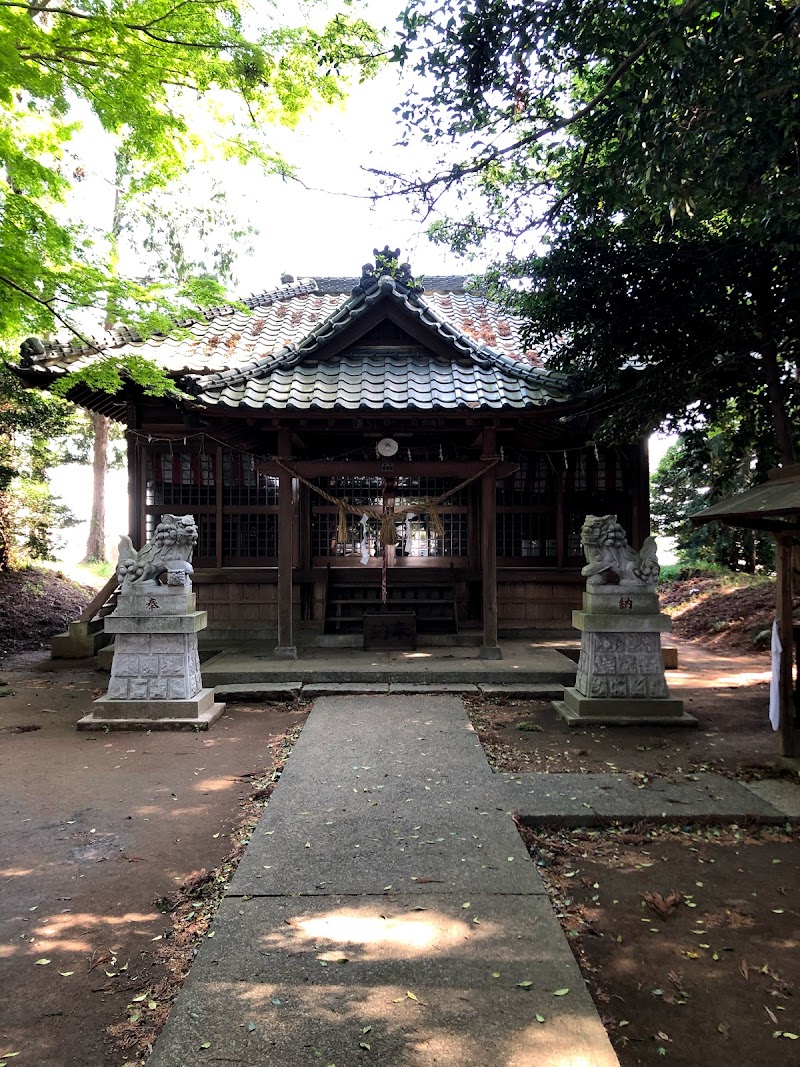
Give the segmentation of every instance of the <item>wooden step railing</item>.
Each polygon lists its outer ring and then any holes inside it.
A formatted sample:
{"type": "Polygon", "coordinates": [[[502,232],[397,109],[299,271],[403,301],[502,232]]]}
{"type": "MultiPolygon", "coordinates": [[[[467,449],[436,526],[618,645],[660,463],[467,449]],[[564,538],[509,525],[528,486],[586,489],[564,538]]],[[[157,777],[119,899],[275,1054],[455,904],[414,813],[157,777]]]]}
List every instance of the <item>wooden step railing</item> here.
{"type": "Polygon", "coordinates": [[[116,572],[106,583],[82,612],[77,621],[82,622],[89,622],[96,618],[103,618],[115,609],[120,588],[116,572]]]}

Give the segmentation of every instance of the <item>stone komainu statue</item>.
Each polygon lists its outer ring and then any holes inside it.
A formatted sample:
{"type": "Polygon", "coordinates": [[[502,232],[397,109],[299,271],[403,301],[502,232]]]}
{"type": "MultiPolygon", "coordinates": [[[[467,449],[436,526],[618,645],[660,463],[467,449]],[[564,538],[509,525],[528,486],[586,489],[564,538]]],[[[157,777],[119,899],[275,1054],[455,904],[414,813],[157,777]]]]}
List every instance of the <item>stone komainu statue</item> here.
{"type": "Polygon", "coordinates": [[[193,572],[191,561],[193,550],[198,538],[198,530],[193,516],[164,514],[156,528],[151,539],[137,552],[127,534],[121,537],[116,575],[123,592],[129,592],[138,587],[151,588],[157,586],[160,577],[167,573],[167,584],[182,585],[193,572]]]}
{"type": "Polygon", "coordinates": [[[646,538],[640,552],[630,547],[623,527],[619,524],[615,515],[598,516],[588,515],[585,520],[581,532],[581,539],[587,561],[580,574],[587,578],[587,588],[615,584],[626,585],[630,588],[654,587],[658,581],[660,569],[656,556],[656,543],[652,535],[646,538]]]}

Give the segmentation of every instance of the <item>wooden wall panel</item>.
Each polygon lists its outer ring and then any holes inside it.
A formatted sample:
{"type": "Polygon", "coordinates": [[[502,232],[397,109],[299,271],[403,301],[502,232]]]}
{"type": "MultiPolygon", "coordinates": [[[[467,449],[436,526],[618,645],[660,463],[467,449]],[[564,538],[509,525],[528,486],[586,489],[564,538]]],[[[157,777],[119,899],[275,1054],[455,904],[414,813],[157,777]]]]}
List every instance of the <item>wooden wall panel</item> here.
{"type": "Polygon", "coordinates": [[[508,629],[538,629],[567,630],[572,629],[572,610],[581,606],[582,586],[574,583],[559,583],[514,581],[498,583],[498,600],[499,626],[508,629]]]}
{"type": "MultiPolygon", "coordinates": [[[[217,582],[213,584],[195,584],[198,609],[208,611],[209,626],[239,627],[248,628],[257,625],[273,627],[277,624],[277,587],[271,583],[217,582]]],[[[295,617],[299,619],[299,587],[294,587],[293,608],[295,617]]]]}

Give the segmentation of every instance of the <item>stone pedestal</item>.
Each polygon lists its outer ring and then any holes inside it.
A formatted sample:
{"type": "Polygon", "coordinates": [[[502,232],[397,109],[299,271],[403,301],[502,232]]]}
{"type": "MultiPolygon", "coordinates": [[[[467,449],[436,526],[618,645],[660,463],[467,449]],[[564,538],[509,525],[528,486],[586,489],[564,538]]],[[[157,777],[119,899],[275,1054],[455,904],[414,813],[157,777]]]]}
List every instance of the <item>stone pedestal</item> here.
{"type": "Polygon", "coordinates": [[[105,631],[115,635],[111,677],[106,695],[96,700],[93,713],[80,720],[77,729],[207,729],[221,715],[225,705],[214,701],[214,690],[202,688],[196,633],[207,625],[207,613],[197,610],[189,579],[182,586],[159,585],[154,580],[135,584],[119,596],[117,609],[105,619],[105,631]]]}
{"type": "Polygon", "coordinates": [[[573,612],[573,625],[581,631],[581,648],[575,686],[565,689],[564,700],[555,704],[556,710],[569,725],[597,724],[616,725],[696,725],[696,719],[684,712],[682,700],[670,698],[666,681],[660,634],[671,630],[671,619],[660,611],[655,590],[627,587],[621,584],[588,590],[583,597],[583,610],[573,612]]]}

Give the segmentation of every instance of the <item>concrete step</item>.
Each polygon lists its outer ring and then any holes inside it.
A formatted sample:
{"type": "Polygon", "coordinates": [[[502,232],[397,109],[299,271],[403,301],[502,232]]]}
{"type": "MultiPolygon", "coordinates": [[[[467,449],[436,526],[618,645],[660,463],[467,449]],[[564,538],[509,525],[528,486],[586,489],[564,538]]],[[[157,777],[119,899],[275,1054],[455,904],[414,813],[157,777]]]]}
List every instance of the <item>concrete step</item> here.
{"type": "Polygon", "coordinates": [[[66,658],[86,658],[96,655],[100,649],[109,644],[113,639],[113,635],[104,633],[102,619],[96,619],[89,622],[74,622],[70,624],[68,631],[54,636],[51,640],[51,657],[55,659],[66,658]]]}
{"type": "MultiPolygon", "coordinates": [[[[480,672],[434,669],[395,668],[391,666],[368,669],[303,667],[299,660],[284,668],[278,666],[269,668],[247,667],[232,669],[220,669],[213,660],[201,667],[203,685],[216,688],[233,684],[251,686],[256,683],[285,683],[298,681],[304,685],[322,683],[428,685],[444,684],[474,686],[490,684],[499,685],[506,683],[511,672],[485,666],[480,672]]],[[[539,695],[536,686],[545,684],[561,686],[574,684],[575,672],[567,670],[550,670],[528,671],[520,669],[513,671],[514,684],[539,695]]]]}

